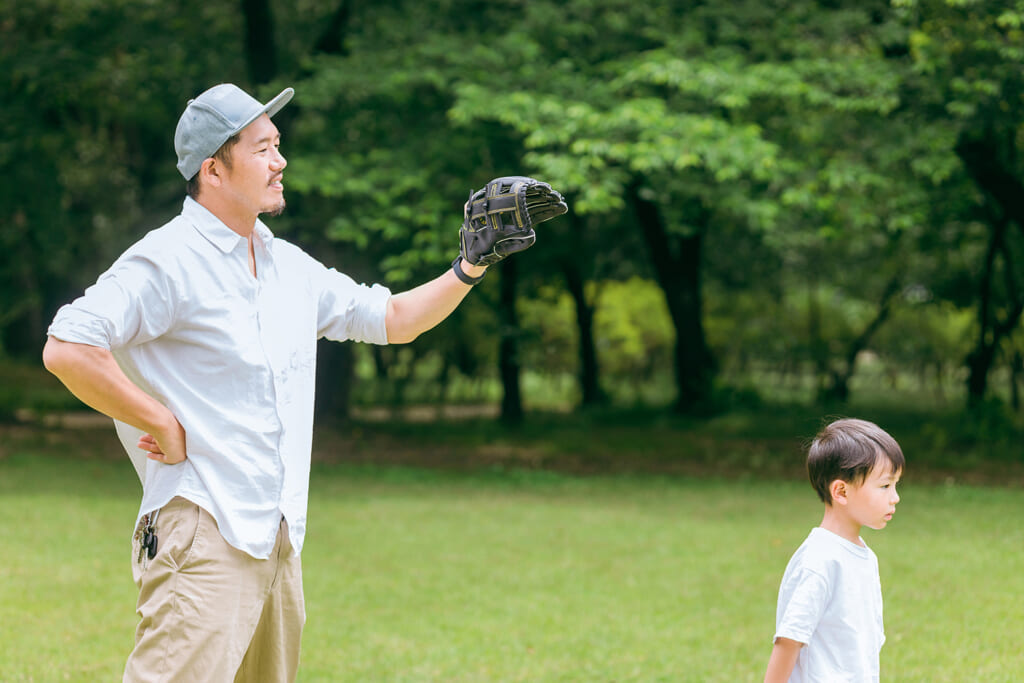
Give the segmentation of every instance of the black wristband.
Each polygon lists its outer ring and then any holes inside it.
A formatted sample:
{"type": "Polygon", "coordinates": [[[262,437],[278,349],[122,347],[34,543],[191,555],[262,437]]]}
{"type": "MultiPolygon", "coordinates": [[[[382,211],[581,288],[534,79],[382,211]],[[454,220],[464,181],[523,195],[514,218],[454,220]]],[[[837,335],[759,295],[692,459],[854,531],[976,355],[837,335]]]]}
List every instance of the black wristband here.
{"type": "Polygon", "coordinates": [[[461,254],[452,261],[452,269],[459,280],[468,285],[472,286],[480,282],[486,276],[486,272],[478,277],[473,277],[465,273],[462,269],[460,265],[463,260],[461,254]]]}

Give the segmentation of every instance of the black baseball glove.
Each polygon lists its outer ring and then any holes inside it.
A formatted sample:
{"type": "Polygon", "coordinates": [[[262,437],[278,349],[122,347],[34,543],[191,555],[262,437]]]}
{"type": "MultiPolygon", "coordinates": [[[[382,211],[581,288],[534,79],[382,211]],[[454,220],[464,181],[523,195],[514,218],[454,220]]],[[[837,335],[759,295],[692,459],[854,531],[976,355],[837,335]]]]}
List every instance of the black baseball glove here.
{"type": "Polygon", "coordinates": [[[548,184],[529,177],[509,176],[493,179],[484,188],[471,193],[466,205],[463,225],[460,231],[461,246],[460,253],[463,259],[473,265],[488,266],[500,261],[508,255],[526,249],[536,241],[536,234],[532,226],[568,212],[568,207],[561,195],[548,184]]]}

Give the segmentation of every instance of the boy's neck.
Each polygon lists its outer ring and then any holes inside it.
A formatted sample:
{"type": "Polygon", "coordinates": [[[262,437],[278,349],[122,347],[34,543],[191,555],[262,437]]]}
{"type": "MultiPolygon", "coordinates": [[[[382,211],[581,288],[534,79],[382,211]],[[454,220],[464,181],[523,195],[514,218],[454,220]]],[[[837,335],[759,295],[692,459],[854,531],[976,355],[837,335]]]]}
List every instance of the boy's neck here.
{"type": "Polygon", "coordinates": [[[862,526],[848,516],[844,514],[842,509],[836,506],[826,505],[825,512],[820,527],[837,535],[859,546],[864,545],[860,537],[862,526]]]}

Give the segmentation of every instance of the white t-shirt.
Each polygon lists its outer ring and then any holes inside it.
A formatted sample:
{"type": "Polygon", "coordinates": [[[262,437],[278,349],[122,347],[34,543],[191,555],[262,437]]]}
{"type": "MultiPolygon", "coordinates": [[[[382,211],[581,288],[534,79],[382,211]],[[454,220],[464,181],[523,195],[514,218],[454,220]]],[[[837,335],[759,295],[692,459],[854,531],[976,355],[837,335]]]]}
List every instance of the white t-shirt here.
{"type": "Polygon", "coordinates": [[[789,679],[790,683],[831,683],[879,681],[879,652],[885,641],[880,583],[877,558],[869,548],[852,543],[829,531],[819,527],[813,530],[791,558],[782,580],[778,599],[775,638],[783,637],[805,644],[789,679]]]}
{"type": "Polygon", "coordinates": [[[48,332],[56,338],[109,349],[130,380],[171,410],[185,429],[187,460],[170,466],[138,457],[142,453],[134,447],[139,431],[121,424],[118,430],[144,481],[141,514],[161,507],[177,495],[202,506],[215,518],[225,541],[259,559],[270,556],[282,516],[287,520],[292,548],[301,551],[305,532],[313,421],[316,341],[320,338],[387,344],[385,321],[389,290],[380,286],[366,287],[318,262],[256,221],[254,239],[256,278],[249,268],[248,242],[198,203],[187,197],[180,215],[133,245],[79,298],[59,310],[48,332]]]}

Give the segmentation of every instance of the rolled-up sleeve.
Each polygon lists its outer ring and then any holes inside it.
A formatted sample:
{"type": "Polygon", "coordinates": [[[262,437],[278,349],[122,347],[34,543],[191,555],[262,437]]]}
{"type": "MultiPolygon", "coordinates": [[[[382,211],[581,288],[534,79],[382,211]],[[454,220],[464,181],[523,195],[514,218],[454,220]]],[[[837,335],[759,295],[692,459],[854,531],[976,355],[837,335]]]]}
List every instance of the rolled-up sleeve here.
{"type": "Polygon", "coordinates": [[[172,324],[177,297],[173,284],[155,261],[138,253],[128,252],[120,259],[77,299],[59,309],[47,331],[49,335],[65,341],[86,344],[111,350],[152,340],[167,331],[172,324]]]}
{"type": "Polygon", "coordinates": [[[318,335],[336,341],[349,340],[377,344],[387,344],[386,318],[387,306],[391,293],[389,289],[380,285],[368,286],[356,283],[353,279],[333,269],[325,268],[318,278],[319,290],[318,335]]]}

